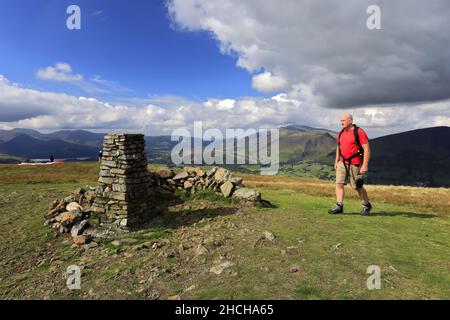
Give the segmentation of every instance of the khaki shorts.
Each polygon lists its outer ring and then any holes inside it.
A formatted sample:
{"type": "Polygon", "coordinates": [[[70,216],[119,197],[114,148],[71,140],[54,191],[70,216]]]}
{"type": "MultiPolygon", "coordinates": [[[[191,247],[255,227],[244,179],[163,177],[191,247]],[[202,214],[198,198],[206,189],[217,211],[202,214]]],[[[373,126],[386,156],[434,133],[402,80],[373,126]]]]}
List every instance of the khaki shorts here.
{"type": "MultiPolygon", "coordinates": [[[[357,188],[357,180],[361,180],[364,181],[364,175],[360,173],[360,169],[361,165],[350,165],[350,170],[348,170],[348,174],[347,175],[347,171],[343,162],[339,162],[338,165],[336,172],[336,184],[347,184],[349,181],[352,188],[357,188]]],[[[347,167],[348,169],[348,164],[347,167]]]]}

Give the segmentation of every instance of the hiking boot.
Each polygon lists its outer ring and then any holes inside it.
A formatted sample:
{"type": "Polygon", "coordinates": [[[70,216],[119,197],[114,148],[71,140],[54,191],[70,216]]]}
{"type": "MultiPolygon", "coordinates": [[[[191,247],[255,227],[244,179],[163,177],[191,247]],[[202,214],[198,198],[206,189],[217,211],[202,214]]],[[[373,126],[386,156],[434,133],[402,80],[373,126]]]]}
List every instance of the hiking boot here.
{"type": "Polygon", "coordinates": [[[335,207],[329,210],[328,211],[329,214],[342,214],[343,212],[343,204],[336,203],[335,207]]]}
{"type": "Polygon", "coordinates": [[[370,212],[372,208],[372,206],[369,201],[369,203],[367,205],[363,205],[361,210],[360,213],[362,215],[370,215],[370,212]]]}

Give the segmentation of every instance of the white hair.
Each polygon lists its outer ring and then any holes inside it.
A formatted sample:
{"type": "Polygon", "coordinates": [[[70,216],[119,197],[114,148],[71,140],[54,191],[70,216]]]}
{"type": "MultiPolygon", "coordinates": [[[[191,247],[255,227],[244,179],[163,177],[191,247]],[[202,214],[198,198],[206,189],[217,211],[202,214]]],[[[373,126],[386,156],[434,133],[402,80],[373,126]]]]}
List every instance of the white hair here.
{"type": "Polygon", "coordinates": [[[353,118],[352,114],[348,113],[344,113],[342,116],[350,119],[353,124],[353,118]]]}

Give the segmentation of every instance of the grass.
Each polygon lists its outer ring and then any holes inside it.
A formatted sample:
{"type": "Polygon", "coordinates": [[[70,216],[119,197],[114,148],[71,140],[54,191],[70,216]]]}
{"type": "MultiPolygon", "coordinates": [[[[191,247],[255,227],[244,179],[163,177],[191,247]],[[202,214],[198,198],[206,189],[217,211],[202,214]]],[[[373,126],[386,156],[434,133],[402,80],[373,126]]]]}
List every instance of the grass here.
{"type": "Polygon", "coordinates": [[[320,180],[240,174],[246,185],[260,190],[264,198],[274,203],[277,208],[260,208],[248,206],[205,192],[195,195],[177,194],[177,201],[169,203],[159,218],[135,232],[121,236],[119,246],[112,245],[110,241],[102,241],[97,248],[82,252],[72,247],[68,237],[55,237],[47,227],[43,226],[43,216],[52,200],[66,196],[76,187],[96,184],[98,163],[70,163],[62,166],[25,168],[9,165],[0,165],[0,297],[18,299],[147,299],[156,291],[161,299],[178,294],[184,299],[450,299],[450,293],[450,226],[448,212],[450,197],[449,189],[437,189],[382,186],[367,186],[374,205],[374,215],[369,217],[358,216],[360,205],[351,189],[347,189],[346,214],[338,216],[327,215],[326,211],[333,203],[334,183],[320,180]],[[72,263],[82,268],[82,289],[74,291],[65,288],[65,270],[72,263]],[[381,267],[382,285],[381,290],[367,290],[367,268],[370,264],[381,267]],[[219,275],[208,272],[210,268],[226,260],[236,263],[219,275]],[[132,246],[149,241],[161,243],[161,247],[136,251],[132,246]],[[200,243],[208,248],[210,254],[196,257],[195,250],[200,243]],[[259,240],[263,231],[269,231],[276,235],[276,241],[259,240]],[[297,272],[290,272],[291,267],[297,267],[297,272]]]}

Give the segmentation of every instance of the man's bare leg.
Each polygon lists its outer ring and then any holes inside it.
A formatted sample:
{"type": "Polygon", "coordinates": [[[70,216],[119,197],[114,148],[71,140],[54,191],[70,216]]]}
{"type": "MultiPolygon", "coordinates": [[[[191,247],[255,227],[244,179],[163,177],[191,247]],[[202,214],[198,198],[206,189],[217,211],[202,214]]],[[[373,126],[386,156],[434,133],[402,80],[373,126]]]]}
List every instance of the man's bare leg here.
{"type": "Polygon", "coordinates": [[[365,188],[363,187],[360,188],[355,190],[358,192],[358,193],[361,200],[364,205],[367,205],[369,202],[369,200],[367,192],[365,188]]]}
{"type": "Polygon", "coordinates": [[[344,191],[344,184],[336,184],[336,199],[337,201],[336,206],[329,210],[328,213],[333,214],[342,214],[344,211],[343,207],[344,191]]]}
{"type": "Polygon", "coordinates": [[[337,185],[336,183],[336,202],[342,204],[344,199],[345,191],[344,184],[342,184],[338,183],[337,185]]]}

